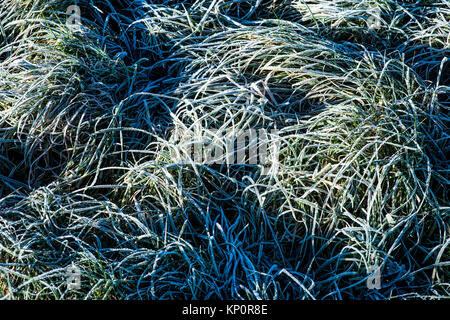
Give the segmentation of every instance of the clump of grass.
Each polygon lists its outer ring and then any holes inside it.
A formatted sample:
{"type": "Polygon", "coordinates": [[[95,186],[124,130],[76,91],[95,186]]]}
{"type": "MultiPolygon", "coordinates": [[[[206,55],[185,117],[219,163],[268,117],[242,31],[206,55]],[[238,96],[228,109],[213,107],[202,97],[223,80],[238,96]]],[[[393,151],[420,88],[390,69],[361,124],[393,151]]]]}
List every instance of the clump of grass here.
{"type": "Polygon", "coordinates": [[[448,166],[449,124],[448,49],[449,10],[447,2],[335,1],[78,1],[82,11],[82,28],[75,32],[65,25],[65,10],[71,2],[8,0],[0,6],[0,292],[7,299],[341,299],[449,298],[449,179],[448,166]],[[227,132],[261,128],[279,130],[279,172],[261,175],[261,166],[181,163],[173,156],[185,141],[178,139],[180,132],[193,132],[196,140],[216,130],[227,132]],[[80,268],[82,284],[78,290],[68,290],[66,268],[74,264],[80,268]],[[382,289],[369,291],[366,282],[374,265],[381,269],[382,289]],[[368,25],[375,11],[381,14],[377,30],[368,25]]]}

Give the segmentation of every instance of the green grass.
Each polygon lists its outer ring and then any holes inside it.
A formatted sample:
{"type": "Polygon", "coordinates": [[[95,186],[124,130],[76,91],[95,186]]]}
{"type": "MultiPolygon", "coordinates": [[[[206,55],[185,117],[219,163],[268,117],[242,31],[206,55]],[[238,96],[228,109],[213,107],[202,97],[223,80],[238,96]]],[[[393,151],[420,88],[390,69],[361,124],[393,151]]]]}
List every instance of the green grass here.
{"type": "Polygon", "coordinates": [[[206,1],[79,1],[83,27],[76,32],[66,27],[68,1],[4,0],[0,5],[0,293],[4,299],[437,299],[450,298],[450,216],[449,185],[450,7],[448,1],[358,1],[346,0],[206,1]],[[201,136],[213,131],[260,129],[279,129],[279,173],[262,175],[258,166],[180,164],[171,156],[182,148],[179,132],[201,136]],[[66,268],[74,263],[82,270],[80,290],[67,290],[66,268]],[[382,289],[368,290],[366,283],[372,266],[381,266],[382,289]]]}

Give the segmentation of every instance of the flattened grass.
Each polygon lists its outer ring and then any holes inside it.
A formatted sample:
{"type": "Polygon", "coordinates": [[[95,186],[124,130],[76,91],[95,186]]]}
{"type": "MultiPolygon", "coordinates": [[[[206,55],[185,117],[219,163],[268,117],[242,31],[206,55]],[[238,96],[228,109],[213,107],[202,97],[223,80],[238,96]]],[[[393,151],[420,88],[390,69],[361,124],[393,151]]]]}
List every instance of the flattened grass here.
{"type": "Polygon", "coordinates": [[[448,172],[449,129],[449,9],[447,1],[293,1],[78,1],[82,11],[82,28],[74,32],[65,25],[67,2],[7,0],[0,5],[0,243],[0,292],[5,299],[211,299],[336,299],[449,298],[450,277],[448,172]],[[213,130],[243,130],[256,128],[279,129],[279,173],[262,176],[260,166],[179,164],[171,155],[180,148],[179,133],[189,131],[201,136],[213,130]],[[74,263],[81,269],[82,288],[68,291],[66,269],[74,263]],[[369,291],[366,284],[374,265],[381,267],[382,289],[369,291]]]}

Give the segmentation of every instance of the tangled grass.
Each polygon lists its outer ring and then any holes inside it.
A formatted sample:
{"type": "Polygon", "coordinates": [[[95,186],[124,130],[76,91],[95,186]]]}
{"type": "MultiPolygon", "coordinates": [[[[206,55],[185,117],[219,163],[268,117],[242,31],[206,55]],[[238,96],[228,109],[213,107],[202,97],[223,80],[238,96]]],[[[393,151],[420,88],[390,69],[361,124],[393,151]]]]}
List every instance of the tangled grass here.
{"type": "Polygon", "coordinates": [[[448,1],[340,0],[196,0],[192,1],[80,0],[82,27],[74,31],[66,25],[68,1],[40,0],[2,0],[0,7],[0,295],[7,299],[438,299],[450,297],[449,115],[450,101],[450,5],[448,1]],[[259,167],[181,164],[170,156],[180,147],[178,132],[189,130],[201,136],[213,130],[225,131],[272,127],[279,130],[279,172],[263,175],[259,167]],[[74,263],[81,269],[81,289],[68,290],[65,270],[74,263]],[[372,266],[381,267],[382,289],[369,290],[366,283],[372,266]]]}

